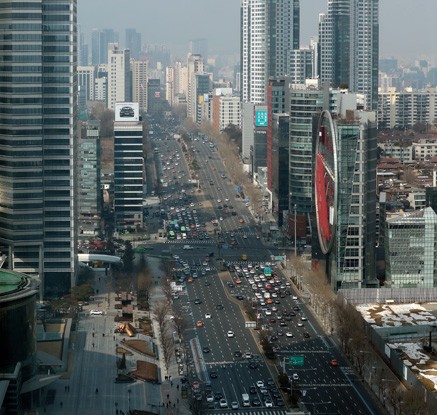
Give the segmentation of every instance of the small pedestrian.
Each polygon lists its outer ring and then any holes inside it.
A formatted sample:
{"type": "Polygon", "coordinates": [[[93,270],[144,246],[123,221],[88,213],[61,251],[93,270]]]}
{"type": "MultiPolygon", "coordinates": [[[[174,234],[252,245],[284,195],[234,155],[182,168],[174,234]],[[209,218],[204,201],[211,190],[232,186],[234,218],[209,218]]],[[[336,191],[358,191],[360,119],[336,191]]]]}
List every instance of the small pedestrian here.
{"type": "Polygon", "coordinates": [[[167,394],[167,399],[169,399],[169,394],[167,394]]]}
{"type": "Polygon", "coordinates": [[[64,387],[65,392],[67,392],[67,386],[64,387]]]}
{"type": "Polygon", "coordinates": [[[173,403],[173,408],[175,408],[176,404],[177,403],[173,403]]]}
{"type": "Polygon", "coordinates": [[[167,409],[169,405],[167,401],[166,406],[167,409]]]}
{"type": "Polygon", "coordinates": [[[92,348],[94,348],[95,344],[93,342],[92,344],[92,348]]]}
{"type": "Polygon", "coordinates": [[[113,339],[115,342],[115,335],[113,335],[113,339]]]}
{"type": "Polygon", "coordinates": [[[95,393],[98,394],[99,390],[98,392],[98,388],[96,388],[95,393]]]}
{"type": "Polygon", "coordinates": [[[177,398],[177,402],[179,405],[179,398],[177,398]]]}
{"type": "Polygon", "coordinates": [[[177,390],[179,390],[179,383],[177,386],[177,390]]]}
{"type": "Polygon", "coordinates": [[[165,380],[169,379],[168,378],[167,374],[166,376],[165,374],[165,380]]]}
{"type": "Polygon", "coordinates": [[[95,334],[93,331],[92,336],[94,339],[95,334]]]}
{"type": "Polygon", "coordinates": [[[63,402],[61,400],[60,405],[61,409],[63,406],[63,402]]]}

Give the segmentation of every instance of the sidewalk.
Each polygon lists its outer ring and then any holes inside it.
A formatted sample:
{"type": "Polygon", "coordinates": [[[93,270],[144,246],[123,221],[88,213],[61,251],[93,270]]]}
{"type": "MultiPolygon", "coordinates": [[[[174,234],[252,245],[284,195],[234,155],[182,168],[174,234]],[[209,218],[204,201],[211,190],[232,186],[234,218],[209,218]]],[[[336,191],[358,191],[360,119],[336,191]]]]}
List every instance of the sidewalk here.
{"type": "MultiPolygon", "coordinates": [[[[159,410],[159,412],[153,411],[151,412],[168,415],[190,415],[192,411],[188,408],[188,404],[187,400],[181,397],[181,385],[175,353],[173,353],[172,359],[167,373],[163,359],[163,353],[158,333],[159,333],[158,323],[153,319],[153,326],[155,341],[159,351],[159,360],[157,363],[160,368],[161,378],[160,397],[160,401],[164,405],[159,410]]],[[[151,300],[151,307],[152,309],[154,304],[166,301],[160,285],[155,287],[151,300]]]]}

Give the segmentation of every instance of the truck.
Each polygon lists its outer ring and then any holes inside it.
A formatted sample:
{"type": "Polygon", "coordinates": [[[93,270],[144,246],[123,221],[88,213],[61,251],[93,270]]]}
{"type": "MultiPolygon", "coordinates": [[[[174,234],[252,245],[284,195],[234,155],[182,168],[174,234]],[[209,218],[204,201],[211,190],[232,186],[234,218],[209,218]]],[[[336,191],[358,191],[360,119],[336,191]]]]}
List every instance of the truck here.
{"type": "Polygon", "coordinates": [[[189,245],[184,245],[183,248],[183,250],[192,250],[194,249],[193,246],[189,245]]]}
{"type": "Polygon", "coordinates": [[[245,407],[250,406],[250,402],[249,395],[247,393],[243,393],[242,396],[242,403],[243,407],[245,407]]]}

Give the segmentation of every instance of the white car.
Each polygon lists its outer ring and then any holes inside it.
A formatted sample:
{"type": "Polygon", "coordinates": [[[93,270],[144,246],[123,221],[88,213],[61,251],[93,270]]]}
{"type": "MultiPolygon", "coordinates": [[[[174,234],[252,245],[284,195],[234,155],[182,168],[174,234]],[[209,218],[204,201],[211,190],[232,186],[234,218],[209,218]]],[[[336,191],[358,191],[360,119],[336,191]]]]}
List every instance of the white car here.
{"type": "Polygon", "coordinates": [[[223,217],[220,217],[219,220],[222,221],[223,221],[223,217]]]}
{"type": "Polygon", "coordinates": [[[221,199],[217,199],[217,203],[221,203],[222,202],[221,199]]]}
{"type": "Polygon", "coordinates": [[[208,402],[214,402],[214,396],[212,395],[207,395],[206,400],[208,402]]]}
{"type": "Polygon", "coordinates": [[[286,337],[293,337],[293,334],[290,332],[286,332],[286,337]]]}
{"type": "Polygon", "coordinates": [[[238,409],[239,407],[238,403],[237,401],[233,401],[231,404],[231,408],[234,409],[238,409]]]}
{"type": "Polygon", "coordinates": [[[298,322],[297,325],[299,327],[303,327],[304,326],[302,322],[298,322]]]}
{"type": "Polygon", "coordinates": [[[264,401],[265,407],[273,407],[273,403],[272,400],[268,399],[267,399],[264,401]]]}
{"type": "Polygon", "coordinates": [[[294,300],[298,300],[298,297],[296,296],[292,296],[293,301],[294,300]]]}
{"type": "Polygon", "coordinates": [[[259,388],[264,388],[264,381],[260,380],[256,382],[256,386],[259,388]]]}
{"type": "Polygon", "coordinates": [[[227,408],[228,406],[227,402],[223,397],[221,400],[220,398],[219,404],[220,408],[227,408]]]}
{"type": "Polygon", "coordinates": [[[206,313],[205,315],[205,319],[210,319],[211,318],[211,314],[210,313],[206,313]]]}
{"type": "Polygon", "coordinates": [[[304,321],[308,320],[307,319],[306,316],[302,315],[304,316],[301,316],[301,320],[304,321]]]}
{"type": "Polygon", "coordinates": [[[294,381],[300,380],[299,379],[299,377],[297,373],[293,373],[292,378],[294,381]]]}
{"type": "Polygon", "coordinates": [[[91,310],[90,313],[90,315],[103,315],[103,312],[100,310],[91,310]]]}
{"type": "Polygon", "coordinates": [[[229,338],[233,338],[234,336],[234,332],[232,331],[228,331],[227,334],[228,339],[229,338]]]}

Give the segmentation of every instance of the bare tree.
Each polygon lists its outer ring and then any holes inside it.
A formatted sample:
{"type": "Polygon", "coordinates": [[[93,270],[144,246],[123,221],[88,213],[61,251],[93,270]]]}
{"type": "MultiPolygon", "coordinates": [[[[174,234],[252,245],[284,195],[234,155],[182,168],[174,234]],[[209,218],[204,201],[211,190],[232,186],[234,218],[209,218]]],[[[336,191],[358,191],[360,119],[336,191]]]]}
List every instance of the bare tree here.
{"type": "Polygon", "coordinates": [[[162,279],[161,283],[161,287],[166,299],[168,303],[171,303],[172,298],[172,294],[171,279],[167,276],[166,276],[162,279]]]}
{"type": "Polygon", "coordinates": [[[174,348],[175,348],[173,339],[171,335],[172,334],[169,334],[167,330],[163,330],[160,334],[161,345],[163,354],[164,366],[165,364],[166,371],[168,374],[170,364],[174,353],[174,348]]]}
{"type": "Polygon", "coordinates": [[[173,322],[177,333],[179,338],[181,338],[184,331],[188,326],[187,320],[182,316],[182,315],[178,314],[174,316],[173,322]]]}
{"type": "Polygon", "coordinates": [[[400,413],[403,415],[427,415],[433,413],[428,411],[426,400],[424,397],[424,391],[422,391],[422,388],[417,387],[413,387],[407,390],[403,394],[403,399],[400,405],[400,413]]]}
{"type": "Polygon", "coordinates": [[[158,324],[160,333],[162,333],[165,329],[167,325],[168,321],[168,314],[170,310],[170,306],[168,302],[159,302],[161,303],[156,303],[153,308],[153,313],[158,324]]]}

